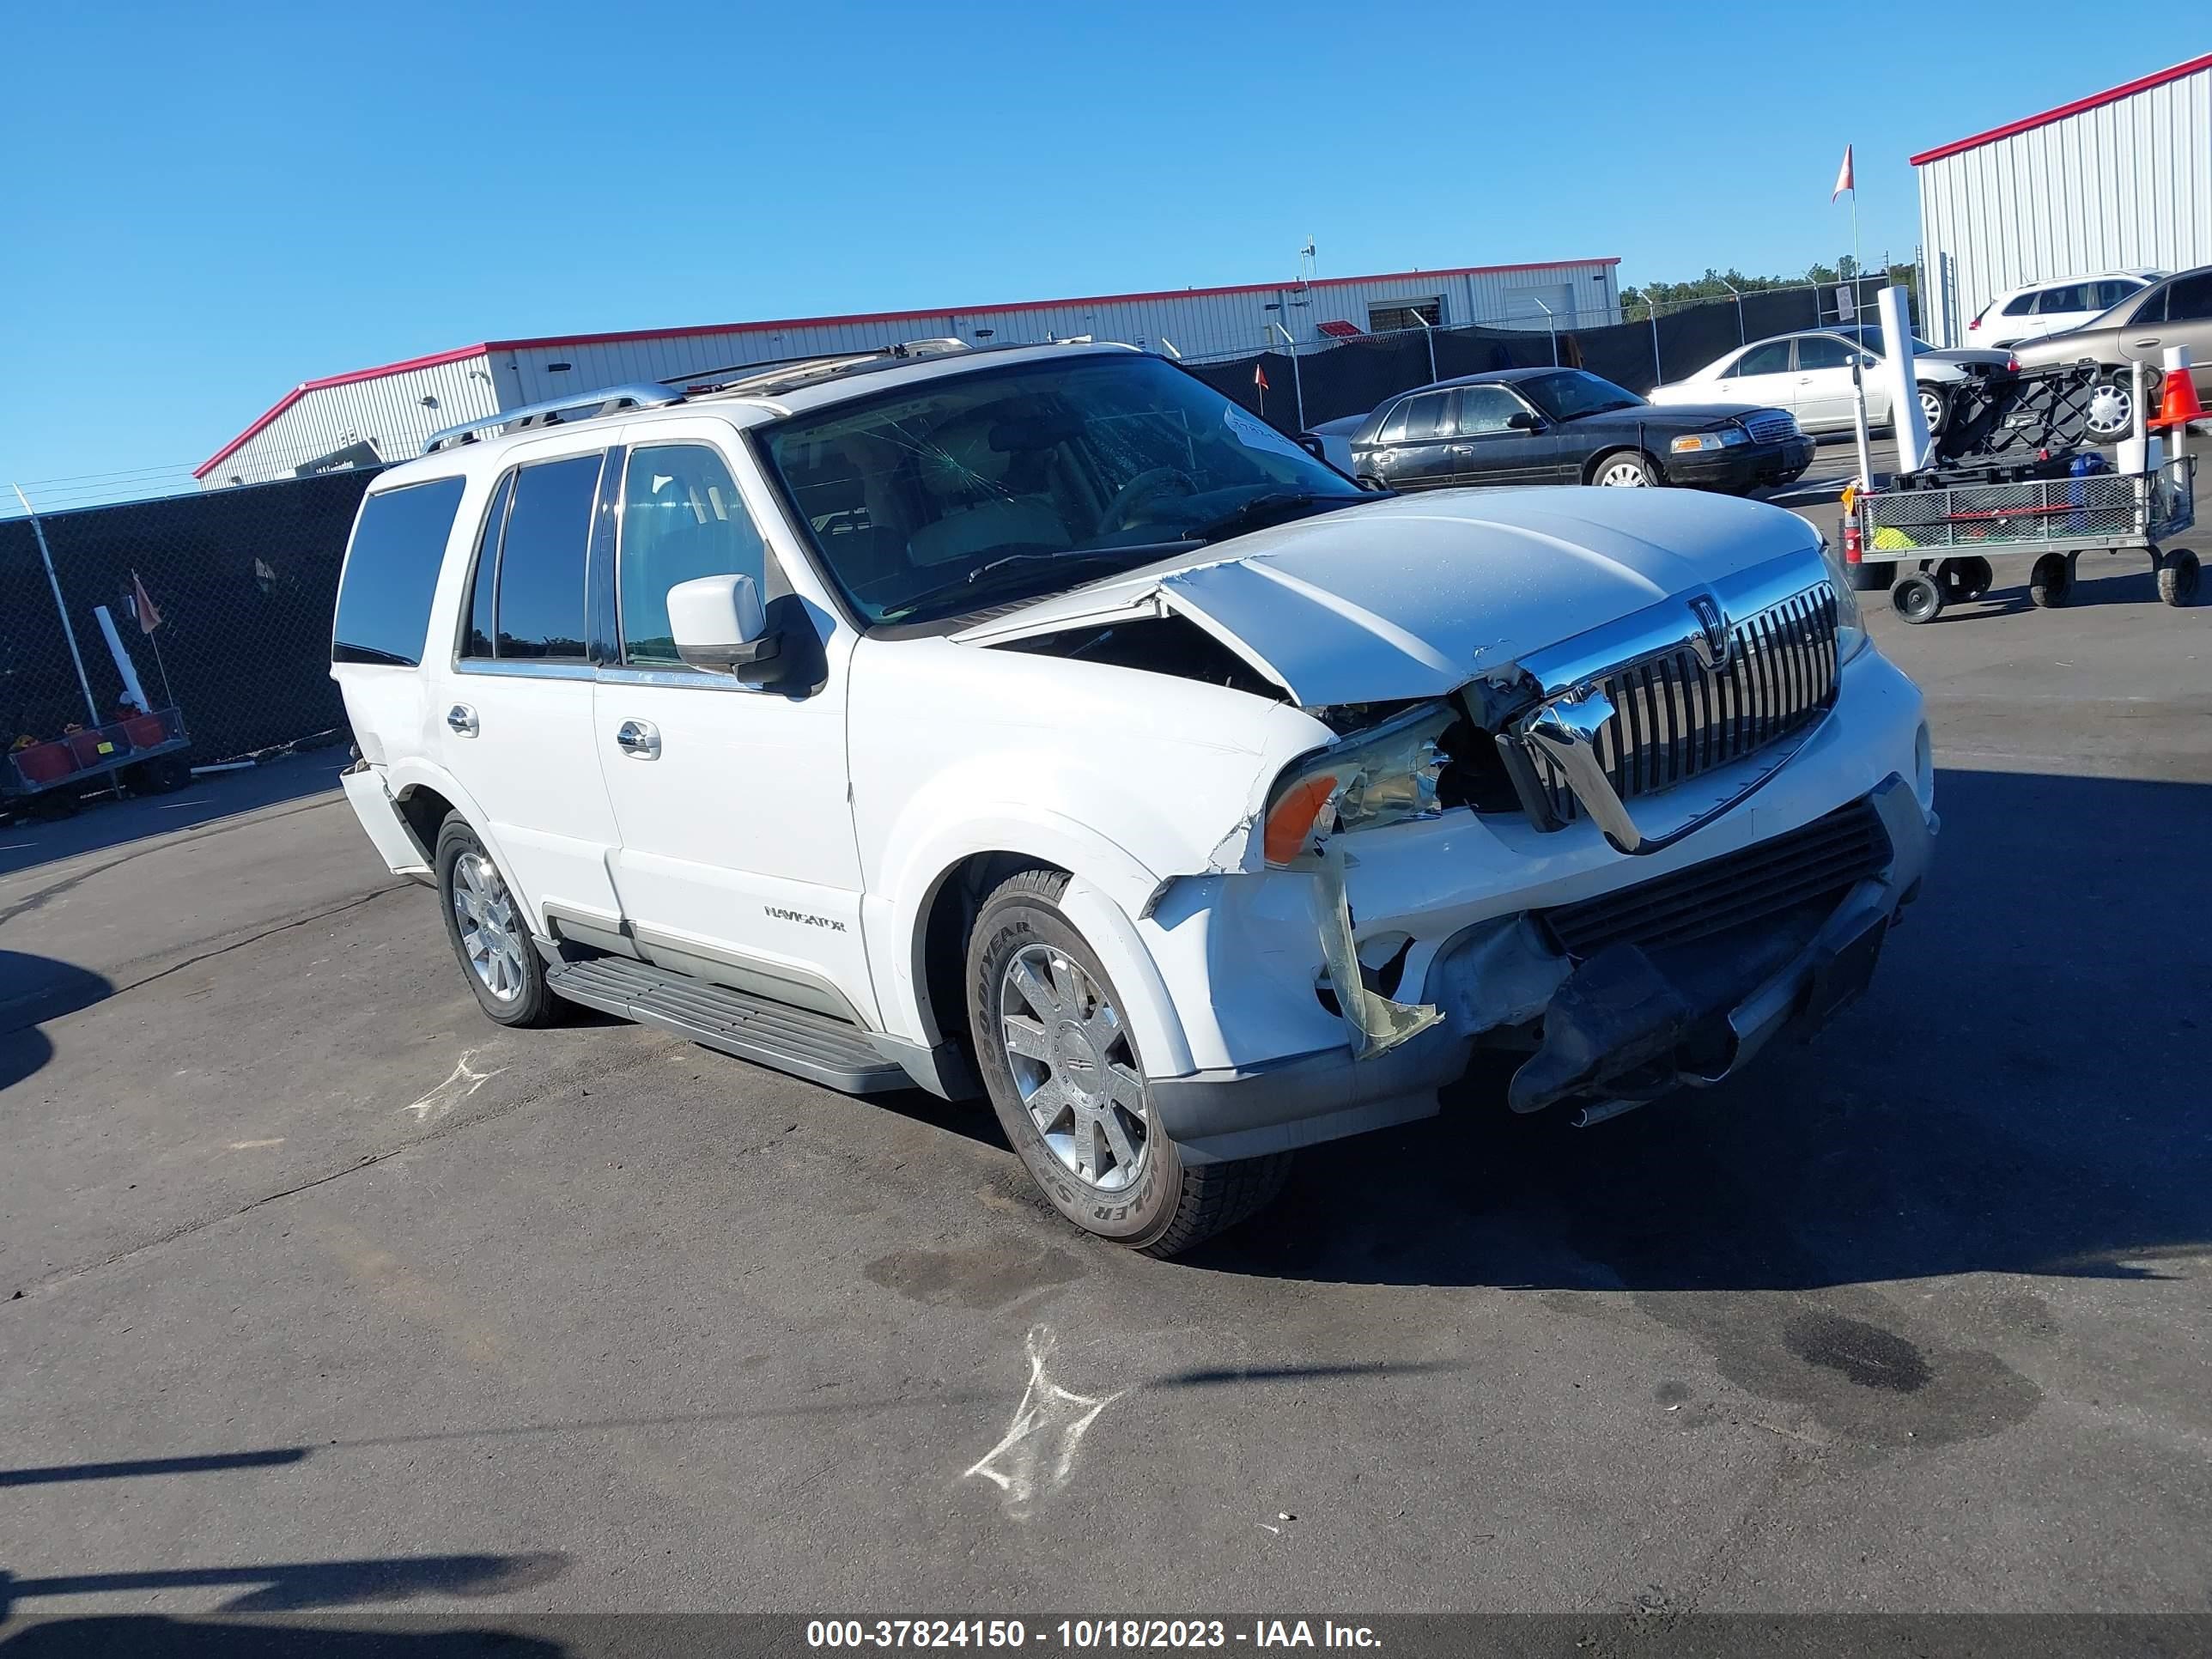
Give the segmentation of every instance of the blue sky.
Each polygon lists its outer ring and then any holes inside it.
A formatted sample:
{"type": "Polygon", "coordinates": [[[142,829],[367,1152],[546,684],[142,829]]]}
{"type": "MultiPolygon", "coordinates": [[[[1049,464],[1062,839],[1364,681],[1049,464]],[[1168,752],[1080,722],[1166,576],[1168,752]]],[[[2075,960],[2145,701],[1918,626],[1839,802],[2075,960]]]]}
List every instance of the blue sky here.
{"type": "Polygon", "coordinates": [[[1918,232],[1909,154],[2154,70],[2205,49],[2173,7],[2123,7],[2044,27],[2011,4],[1759,5],[1178,5],[608,4],[125,7],[90,2],[15,11],[0,100],[0,474],[57,506],[143,477],[173,484],[298,380],[489,338],[1255,281],[1295,274],[1299,246],[1316,237],[1322,274],[1619,254],[1624,283],[1724,270],[1791,271],[1849,249],[1849,219],[1827,196],[1845,142],[1856,144],[1864,250],[1909,258],[1918,232]],[[1905,74],[1878,88],[1866,42],[1894,32],[1905,74]]]}

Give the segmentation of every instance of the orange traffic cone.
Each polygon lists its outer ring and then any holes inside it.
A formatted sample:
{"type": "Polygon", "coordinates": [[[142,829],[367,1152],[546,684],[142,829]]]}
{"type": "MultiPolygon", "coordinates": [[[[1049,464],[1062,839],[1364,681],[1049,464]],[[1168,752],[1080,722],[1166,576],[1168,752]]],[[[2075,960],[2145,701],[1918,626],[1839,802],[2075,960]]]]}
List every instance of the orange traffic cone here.
{"type": "Polygon", "coordinates": [[[2158,416],[2146,422],[2151,430],[2167,430],[2179,428],[2204,418],[2206,414],[2197,393],[2192,368],[2184,368],[2167,372],[2164,377],[2162,407],[2158,416]]]}

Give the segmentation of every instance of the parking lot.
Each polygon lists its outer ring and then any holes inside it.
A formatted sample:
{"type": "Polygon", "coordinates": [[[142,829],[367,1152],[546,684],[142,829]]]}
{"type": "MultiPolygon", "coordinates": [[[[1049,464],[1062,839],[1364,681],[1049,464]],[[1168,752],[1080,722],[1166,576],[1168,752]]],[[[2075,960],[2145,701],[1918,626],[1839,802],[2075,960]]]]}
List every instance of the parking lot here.
{"type": "MultiPolygon", "coordinates": [[[[842,1097],[611,1020],[510,1033],[482,1019],[451,957],[432,893],[384,874],[333,785],[342,749],[0,837],[0,1615],[314,1609],[1046,1613],[1522,1609],[1634,1620],[1721,1610],[2207,1610],[2212,1508],[2212,1139],[2203,1083],[2212,964],[2212,611],[2159,605],[2146,565],[2084,563],[2071,609],[2033,611],[2010,565],[1990,598],[1910,629],[1869,595],[1875,635],[1928,691],[1942,770],[1938,868],[1864,1000],[1820,1040],[1722,1088],[1573,1133],[1463,1106],[1436,1121],[1322,1149],[1261,1219],[1172,1264],[1097,1247],[1045,1212],[983,1106],[842,1097]],[[1355,1174],[1325,1203],[1317,1166],[1355,1174]]],[[[1831,447],[1788,502],[1823,520],[1851,459],[1831,447]]]]}

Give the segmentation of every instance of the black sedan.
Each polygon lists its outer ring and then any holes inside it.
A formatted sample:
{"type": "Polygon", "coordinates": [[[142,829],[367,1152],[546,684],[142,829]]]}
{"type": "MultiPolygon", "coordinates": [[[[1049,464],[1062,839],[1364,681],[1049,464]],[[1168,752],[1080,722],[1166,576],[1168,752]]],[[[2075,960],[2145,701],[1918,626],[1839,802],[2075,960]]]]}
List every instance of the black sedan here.
{"type": "Polygon", "coordinates": [[[1815,447],[1787,412],[1775,409],[1722,404],[1656,406],[1599,376],[1577,368],[1531,368],[1486,373],[1435,383],[1400,395],[1375,410],[1350,440],[1353,476],[1399,490],[1463,485],[1584,484],[1639,487],[1683,485],[1738,493],[1796,480],[1811,463],[1815,447]]]}

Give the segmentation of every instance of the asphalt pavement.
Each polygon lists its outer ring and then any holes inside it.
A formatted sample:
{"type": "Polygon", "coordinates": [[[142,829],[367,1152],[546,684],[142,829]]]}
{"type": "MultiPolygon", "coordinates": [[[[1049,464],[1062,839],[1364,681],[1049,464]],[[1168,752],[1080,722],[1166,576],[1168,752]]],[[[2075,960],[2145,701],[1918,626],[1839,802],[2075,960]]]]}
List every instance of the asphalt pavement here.
{"type": "Polygon", "coordinates": [[[1726,1610],[2149,1610],[2212,1608],[2212,1140],[2204,1080],[2212,963],[2212,611],[2160,606],[2144,567],[2085,571],[2073,609],[2035,612],[2014,586],[1914,629],[1874,605],[1876,637],[1929,691],[1942,765],[1939,866],[1863,1000],[1822,1037],[1725,1086],[1573,1133],[1477,1109],[1309,1153],[1278,1206],[1188,1260],[1162,1264],[1091,1243],[1044,1211],[985,1111],[913,1095],[863,1103],[612,1021],[510,1034],[481,1018],[447,950],[433,895],[382,872],[315,755],[289,775],[201,779],[181,830],[143,804],[9,833],[0,912],[0,1616],[398,1608],[489,1621],[544,1610],[1039,1612],[1553,1610],[1635,1622],[1726,1610]]]}

